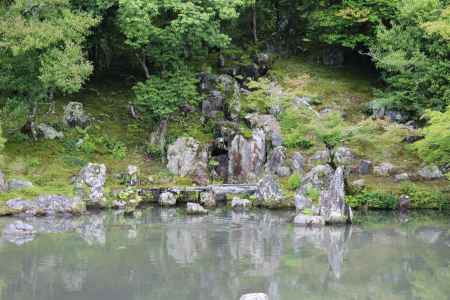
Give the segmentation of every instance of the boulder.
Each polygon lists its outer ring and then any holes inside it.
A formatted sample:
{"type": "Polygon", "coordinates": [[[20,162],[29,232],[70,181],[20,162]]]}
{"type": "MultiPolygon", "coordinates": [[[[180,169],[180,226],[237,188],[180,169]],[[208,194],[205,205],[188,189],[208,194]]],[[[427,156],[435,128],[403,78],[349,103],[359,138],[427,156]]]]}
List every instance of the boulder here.
{"type": "Polygon", "coordinates": [[[84,212],[86,208],[84,202],[80,199],[76,197],[74,198],[69,198],[64,196],[58,195],[42,195],[30,200],[16,199],[12,199],[6,202],[6,205],[17,213],[23,213],[27,215],[37,216],[42,215],[69,214],[80,214],[84,212]]]}
{"type": "Polygon", "coordinates": [[[138,185],[139,181],[139,169],[137,166],[133,165],[128,165],[127,170],[127,185],[130,186],[134,186],[138,185]]]}
{"type": "Polygon", "coordinates": [[[229,150],[229,167],[228,174],[231,182],[254,182],[262,172],[266,158],[266,144],[265,135],[262,129],[254,129],[253,131],[252,138],[248,139],[245,138],[241,135],[236,135],[232,141],[229,150]]]}
{"type": "Polygon", "coordinates": [[[227,117],[232,120],[235,121],[239,119],[240,111],[241,107],[240,100],[240,90],[239,85],[236,80],[232,77],[228,75],[220,75],[216,81],[218,87],[223,96],[224,100],[224,104],[226,112],[227,117]]]}
{"type": "Polygon", "coordinates": [[[372,161],[368,160],[361,160],[358,167],[358,173],[361,175],[367,175],[372,173],[373,169],[373,165],[372,161]]]}
{"type": "Polygon", "coordinates": [[[81,179],[81,183],[86,185],[89,189],[87,199],[86,199],[89,205],[96,205],[103,206],[105,201],[104,190],[104,186],[106,179],[106,166],[103,164],[88,163],[80,172],[79,178],[81,179]]]}
{"type": "Polygon", "coordinates": [[[264,76],[272,66],[273,60],[272,56],[268,53],[265,53],[264,52],[256,54],[254,61],[258,66],[258,72],[260,76],[264,76]]]}
{"type": "Polygon", "coordinates": [[[419,170],[418,173],[420,177],[426,180],[431,180],[440,179],[444,177],[443,173],[440,170],[437,166],[433,165],[428,165],[430,166],[426,166],[419,170]]]}
{"type": "Polygon", "coordinates": [[[293,172],[302,173],[304,172],[305,162],[305,160],[303,156],[300,152],[294,152],[291,158],[290,163],[291,168],[293,172]]]}
{"type": "Polygon", "coordinates": [[[252,206],[252,202],[251,201],[247,199],[243,199],[236,197],[235,197],[232,199],[231,206],[233,209],[240,209],[249,208],[252,206]]]}
{"type": "Polygon", "coordinates": [[[321,216],[315,216],[305,215],[301,213],[294,218],[294,224],[300,226],[310,226],[312,227],[317,226],[321,226],[325,225],[325,221],[323,217],[321,216]]]}
{"type": "Polygon", "coordinates": [[[290,175],[290,170],[286,165],[286,151],[285,147],[281,146],[278,146],[273,149],[268,160],[266,167],[267,171],[277,175],[281,177],[285,177],[290,175]]]}
{"type": "Polygon", "coordinates": [[[8,182],[8,189],[9,191],[27,189],[33,187],[33,186],[32,182],[26,180],[14,179],[13,179],[8,182]]]}
{"type": "Polygon", "coordinates": [[[347,166],[351,164],[354,160],[354,156],[351,150],[347,147],[341,146],[334,150],[334,163],[338,166],[347,166]]]}
{"type": "Polygon", "coordinates": [[[312,202],[310,198],[304,193],[296,193],[295,198],[295,205],[297,210],[303,210],[306,208],[311,208],[313,203],[312,202]]]}
{"type": "Polygon", "coordinates": [[[312,165],[318,165],[316,164],[322,165],[330,163],[331,158],[330,155],[329,151],[325,150],[323,150],[315,152],[309,160],[312,165]]]}
{"type": "Polygon", "coordinates": [[[190,176],[198,177],[198,180],[207,182],[207,172],[208,154],[206,150],[201,147],[198,141],[190,137],[181,137],[176,140],[174,144],[169,145],[167,153],[167,168],[174,175],[183,177],[190,176]]]}
{"type": "Polygon", "coordinates": [[[375,167],[374,170],[375,175],[385,177],[389,176],[393,174],[395,170],[395,166],[390,163],[386,163],[383,163],[375,167]]]}
{"type": "Polygon", "coordinates": [[[216,198],[214,192],[210,191],[208,192],[201,192],[199,201],[202,206],[207,207],[215,207],[216,205],[216,198]]]}
{"type": "Polygon", "coordinates": [[[0,169],[0,193],[6,192],[8,189],[8,185],[4,174],[0,169]]]}
{"type": "Polygon", "coordinates": [[[331,179],[330,184],[328,189],[321,192],[320,199],[320,213],[324,218],[326,223],[331,224],[335,224],[352,223],[352,213],[351,208],[347,205],[345,201],[344,174],[344,170],[342,167],[338,167],[335,172],[331,179]]]}
{"type": "Polygon", "coordinates": [[[205,92],[213,90],[215,87],[215,82],[217,78],[215,75],[210,74],[203,72],[199,74],[199,89],[201,92],[205,92]]]}
{"type": "Polygon", "coordinates": [[[394,177],[394,179],[396,182],[405,181],[409,179],[409,177],[408,173],[399,173],[401,174],[396,174],[394,177]]]}
{"type": "Polygon", "coordinates": [[[256,194],[257,199],[260,204],[271,207],[276,207],[280,205],[283,198],[283,194],[280,186],[278,182],[275,177],[269,174],[263,177],[258,183],[256,194]]]}
{"type": "Polygon", "coordinates": [[[48,139],[52,140],[56,139],[60,139],[64,138],[64,136],[63,132],[58,131],[54,128],[51,126],[47,124],[41,123],[36,126],[36,131],[38,135],[38,136],[42,136],[44,139],[48,139]]]}
{"type": "Polygon", "coordinates": [[[401,212],[403,213],[409,210],[411,206],[411,200],[409,196],[407,195],[401,195],[399,199],[399,202],[398,207],[400,211],[401,212]]]}
{"type": "Polygon", "coordinates": [[[273,115],[267,114],[262,114],[252,113],[254,114],[249,114],[245,116],[245,120],[248,122],[251,128],[258,128],[263,130],[265,134],[267,141],[270,141],[273,147],[281,146],[283,141],[282,142],[281,128],[279,123],[273,115]]]}
{"type": "Polygon", "coordinates": [[[366,187],[366,183],[364,179],[360,179],[353,181],[351,184],[352,189],[355,191],[361,191],[366,187]]]}
{"type": "Polygon", "coordinates": [[[175,194],[174,194],[170,192],[164,192],[160,194],[159,199],[159,204],[162,206],[172,206],[176,205],[177,200],[175,194]]]}
{"type": "Polygon", "coordinates": [[[245,294],[240,297],[240,300],[269,300],[267,294],[263,293],[248,293],[250,294],[245,294]]]}
{"type": "Polygon", "coordinates": [[[79,102],[70,102],[65,106],[64,110],[64,114],[63,121],[66,126],[73,127],[85,127],[87,126],[89,122],[89,118],[87,114],[85,113],[83,108],[83,104],[79,102]]]}
{"type": "Polygon", "coordinates": [[[197,203],[188,202],[186,208],[186,213],[189,214],[194,214],[192,215],[199,214],[206,214],[209,212],[199,204],[197,203]]]}
{"type": "Polygon", "coordinates": [[[209,94],[206,98],[206,99],[202,101],[202,115],[205,117],[210,118],[214,118],[218,113],[223,111],[224,109],[224,98],[221,92],[216,90],[212,90],[209,94]]]}

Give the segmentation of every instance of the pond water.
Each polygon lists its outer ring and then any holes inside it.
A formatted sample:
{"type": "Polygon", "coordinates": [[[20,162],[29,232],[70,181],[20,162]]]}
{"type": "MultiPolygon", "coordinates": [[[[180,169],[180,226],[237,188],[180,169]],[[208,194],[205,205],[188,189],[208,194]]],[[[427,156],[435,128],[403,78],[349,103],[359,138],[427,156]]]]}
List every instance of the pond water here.
{"type": "MultiPolygon", "coordinates": [[[[33,218],[21,220],[35,227],[36,234],[21,238],[5,234],[0,239],[0,300],[9,300],[115,299],[190,300],[215,299],[236,300],[246,292],[266,292],[271,300],[309,299],[450,299],[450,215],[423,212],[401,217],[391,213],[372,213],[359,219],[359,224],[348,227],[311,229],[295,227],[290,223],[293,212],[259,210],[247,212],[235,212],[220,208],[203,217],[186,217],[181,209],[147,208],[140,217],[128,218],[114,211],[75,218],[33,218]]],[[[18,219],[0,218],[0,231],[18,219]]]]}

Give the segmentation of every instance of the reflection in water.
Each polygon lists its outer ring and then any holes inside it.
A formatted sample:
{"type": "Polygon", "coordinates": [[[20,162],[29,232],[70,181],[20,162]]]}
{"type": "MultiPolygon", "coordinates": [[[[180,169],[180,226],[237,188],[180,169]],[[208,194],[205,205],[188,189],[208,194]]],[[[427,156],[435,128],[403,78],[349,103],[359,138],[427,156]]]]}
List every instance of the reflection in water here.
{"type": "Polygon", "coordinates": [[[291,212],[247,211],[237,212],[217,209],[208,216],[186,217],[174,208],[167,209],[151,208],[138,218],[127,218],[116,212],[88,215],[75,218],[46,218],[0,219],[0,229],[3,233],[0,242],[0,299],[169,299],[173,300],[234,299],[247,292],[266,292],[271,300],[314,299],[448,299],[450,274],[450,238],[448,216],[425,218],[420,222],[401,223],[391,216],[381,219],[374,215],[376,222],[368,222],[363,226],[314,228],[294,227],[289,223],[291,212]],[[9,226],[18,222],[32,226],[33,234],[22,234],[8,230],[9,226]]]}

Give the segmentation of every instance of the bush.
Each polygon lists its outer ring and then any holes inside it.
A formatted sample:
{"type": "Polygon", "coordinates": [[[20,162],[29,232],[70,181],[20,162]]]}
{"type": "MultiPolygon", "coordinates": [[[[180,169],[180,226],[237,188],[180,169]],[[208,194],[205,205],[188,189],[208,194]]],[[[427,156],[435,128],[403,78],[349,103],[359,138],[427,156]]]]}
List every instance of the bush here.
{"type": "Polygon", "coordinates": [[[293,173],[288,179],[287,185],[289,190],[294,191],[298,189],[300,187],[301,183],[301,179],[300,174],[296,173],[293,173]]]}
{"type": "Polygon", "coordinates": [[[0,154],[4,148],[5,142],[6,144],[6,139],[3,137],[1,123],[0,126],[0,154]]]}
{"type": "Polygon", "coordinates": [[[450,195],[446,195],[442,192],[432,189],[425,188],[419,187],[412,183],[407,183],[402,186],[402,192],[410,197],[411,201],[411,205],[413,208],[430,209],[450,209],[450,195]]]}
{"type": "Polygon", "coordinates": [[[197,105],[201,98],[197,91],[197,83],[198,81],[193,74],[187,71],[179,71],[175,72],[169,73],[163,78],[159,76],[151,76],[151,78],[144,82],[139,82],[133,89],[136,97],[134,101],[138,108],[147,116],[156,120],[163,119],[167,117],[180,109],[182,105],[197,105]]]}
{"type": "Polygon", "coordinates": [[[349,206],[354,207],[360,207],[366,204],[369,208],[382,209],[393,209],[397,206],[398,200],[394,194],[390,193],[376,192],[368,191],[364,191],[360,193],[355,195],[350,195],[346,197],[346,201],[349,206]]]}
{"type": "Polygon", "coordinates": [[[416,150],[419,156],[426,162],[441,165],[443,165],[450,162],[450,107],[444,113],[428,111],[425,116],[429,118],[429,124],[422,131],[425,137],[424,139],[414,143],[412,147],[416,150]]]}

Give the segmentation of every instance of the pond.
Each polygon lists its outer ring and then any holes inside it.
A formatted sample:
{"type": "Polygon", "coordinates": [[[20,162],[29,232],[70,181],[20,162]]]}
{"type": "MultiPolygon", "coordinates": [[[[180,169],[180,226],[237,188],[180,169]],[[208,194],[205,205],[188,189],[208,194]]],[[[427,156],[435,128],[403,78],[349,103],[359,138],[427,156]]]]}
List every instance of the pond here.
{"type": "Polygon", "coordinates": [[[8,224],[17,222],[18,218],[0,218],[0,229],[3,233],[0,242],[0,299],[7,300],[115,299],[190,300],[215,299],[233,300],[248,292],[266,292],[271,300],[309,299],[450,299],[450,217],[445,214],[420,212],[401,217],[393,213],[372,213],[358,218],[358,224],[346,227],[306,228],[295,227],[290,223],[294,212],[282,211],[254,210],[246,212],[236,212],[220,207],[206,216],[188,217],[181,208],[146,208],[139,217],[129,218],[117,212],[107,212],[72,218],[33,218],[20,220],[34,227],[35,234],[21,237],[9,235],[4,231],[8,224]]]}

